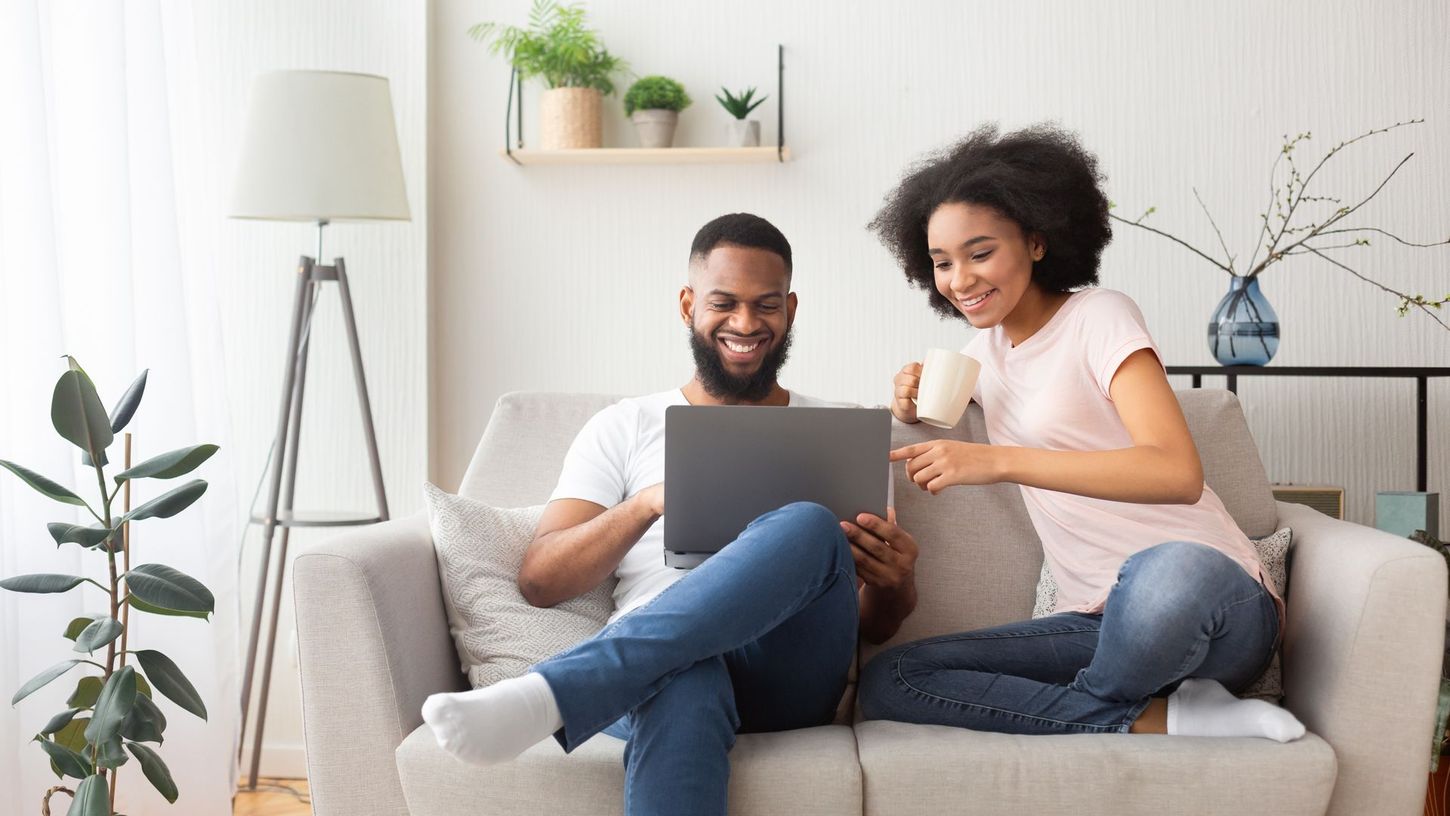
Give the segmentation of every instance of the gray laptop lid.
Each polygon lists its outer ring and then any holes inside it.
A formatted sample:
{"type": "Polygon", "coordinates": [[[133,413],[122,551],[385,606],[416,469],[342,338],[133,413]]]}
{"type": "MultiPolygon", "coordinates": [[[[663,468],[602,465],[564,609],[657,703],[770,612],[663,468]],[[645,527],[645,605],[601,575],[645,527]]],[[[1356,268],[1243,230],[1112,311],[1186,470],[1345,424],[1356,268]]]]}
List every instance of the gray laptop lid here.
{"type": "Polygon", "coordinates": [[[671,406],[666,409],[666,431],[664,544],[667,564],[691,567],[702,558],[674,558],[671,554],[709,555],[735,539],[754,518],[792,502],[809,501],[825,505],[841,519],[851,519],[863,511],[885,517],[891,473],[889,463],[891,420],[886,409],[713,406],[671,406]]]}

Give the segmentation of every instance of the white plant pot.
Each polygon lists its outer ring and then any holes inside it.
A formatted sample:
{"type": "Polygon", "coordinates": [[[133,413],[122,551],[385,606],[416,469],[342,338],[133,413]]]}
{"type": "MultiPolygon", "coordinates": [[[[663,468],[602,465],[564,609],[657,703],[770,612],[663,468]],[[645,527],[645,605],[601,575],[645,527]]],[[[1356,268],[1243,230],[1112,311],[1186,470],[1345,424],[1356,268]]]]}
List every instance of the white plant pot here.
{"type": "Polygon", "coordinates": [[[760,123],[756,120],[731,120],[727,126],[727,137],[726,146],[731,147],[757,147],[760,143],[760,123]]]}
{"type": "Polygon", "coordinates": [[[678,112],[659,109],[637,110],[631,117],[636,129],[641,146],[645,148],[671,148],[678,119],[678,112]]]}

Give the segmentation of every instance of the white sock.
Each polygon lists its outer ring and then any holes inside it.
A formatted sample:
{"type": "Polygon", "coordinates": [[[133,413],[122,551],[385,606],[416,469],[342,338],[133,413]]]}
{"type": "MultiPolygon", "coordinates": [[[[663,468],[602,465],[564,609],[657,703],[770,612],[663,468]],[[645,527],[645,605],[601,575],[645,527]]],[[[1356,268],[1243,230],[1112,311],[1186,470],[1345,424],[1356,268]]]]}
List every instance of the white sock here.
{"type": "Polygon", "coordinates": [[[423,719],[428,723],[441,747],[460,760],[475,764],[487,765],[508,761],[558,730],[564,724],[554,695],[543,675],[531,672],[519,677],[505,680],[490,686],[463,692],[429,695],[422,708],[423,719]]]}
{"type": "Polygon", "coordinates": [[[1288,710],[1261,700],[1237,698],[1218,682],[1203,678],[1188,678],[1167,698],[1167,733],[1173,735],[1219,737],[1260,737],[1287,743],[1305,735],[1305,727],[1288,710]]]}

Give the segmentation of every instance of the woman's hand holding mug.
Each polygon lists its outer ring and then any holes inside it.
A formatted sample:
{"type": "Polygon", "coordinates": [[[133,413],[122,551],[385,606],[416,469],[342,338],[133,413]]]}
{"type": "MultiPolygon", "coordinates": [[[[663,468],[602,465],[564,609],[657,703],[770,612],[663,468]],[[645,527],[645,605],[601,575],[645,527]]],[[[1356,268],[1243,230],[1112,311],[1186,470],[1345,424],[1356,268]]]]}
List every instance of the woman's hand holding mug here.
{"type": "Polygon", "coordinates": [[[893,415],[899,420],[905,423],[918,423],[916,401],[918,394],[923,366],[921,362],[911,362],[904,366],[893,379],[894,393],[891,408],[893,415]]]}

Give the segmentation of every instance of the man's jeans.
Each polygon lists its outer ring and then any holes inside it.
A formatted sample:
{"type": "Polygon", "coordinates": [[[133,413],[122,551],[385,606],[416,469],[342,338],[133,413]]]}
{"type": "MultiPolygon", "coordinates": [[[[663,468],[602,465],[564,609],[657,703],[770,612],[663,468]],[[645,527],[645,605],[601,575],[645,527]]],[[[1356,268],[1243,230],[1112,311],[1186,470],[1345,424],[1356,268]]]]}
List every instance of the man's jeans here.
{"type": "Polygon", "coordinates": [[[729,771],[728,755],[738,732],[785,730],[829,724],[842,694],[855,650],[858,616],[854,559],[835,516],[821,505],[797,502],[758,518],[733,542],[641,607],[625,615],[592,638],[535,666],[554,692],[565,724],[555,736],[567,753],[602,730],[627,740],[625,807],[628,814],[725,814],[729,771]]]}
{"type": "Polygon", "coordinates": [[[1127,732],[1155,694],[1173,690],[1184,677],[1210,677],[1235,692],[1252,682],[1268,665],[1280,631],[1276,605],[1267,591],[1236,562],[1204,544],[1171,541],[1140,552],[1125,560],[1101,616],[1072,612],[901,645],[880,654],[862,670],[858,692],[864,718],[956,726],[983,731],[1024,734],[1127,732]]]}

